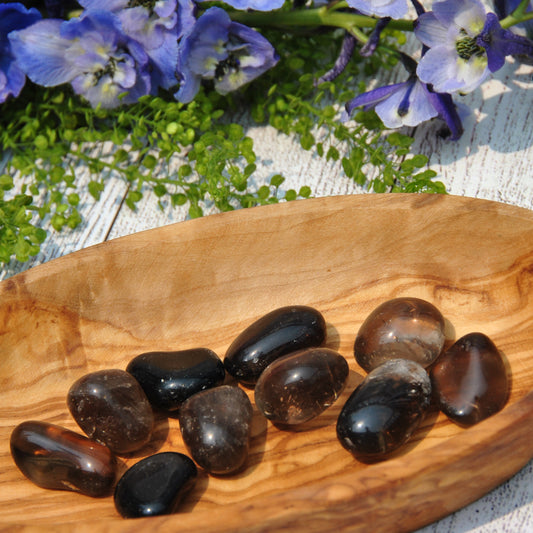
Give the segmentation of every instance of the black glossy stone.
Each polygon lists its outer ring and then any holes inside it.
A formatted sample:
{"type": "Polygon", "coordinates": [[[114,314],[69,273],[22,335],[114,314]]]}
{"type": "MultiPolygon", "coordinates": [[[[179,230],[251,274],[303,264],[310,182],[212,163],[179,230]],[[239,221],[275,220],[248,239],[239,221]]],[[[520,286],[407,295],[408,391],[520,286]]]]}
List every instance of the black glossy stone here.
{"type": "Polygon", "coordinates": [[[247,395],[241,388],[225,385],[200,392],[192,396],[183,403],[179,411],[179,420],[180,428],[184,442],[195,462],[208,472],[215,474],[229,474],[237,471],[244,465],[248,456],[253,408],[247,395]]]}
{"type": "Polygon", "coordinates": [[[441,355],[431,369],[430,374],[435,394],[440,408],[450,419],[463,426],[470,426],[481,421],[502,409],[507,400],[509,392],[509,383],[508,374],[503,360],[499,351],[490,338],[482,333],[475,332],[465,335],[454,343],[446,352],[441,355]]]}
{"type": "Polygon", "coordinates": [[[310,348],[283,356],[272,363],[265,369],[259,378],[255,387],[255,402],[258,409],[267,418],[275,423],[291,425],[301,424],[317,416],[335,402],[345,386],[349,371],[348,363],[344,357],[331,349],[323,348],[310,348]]]}
{"type": "Polygon", "coordinates": [[[421,422],[430,403],[431,391],[431,380],[424,368],[416,362],[399,359],[395,359],[384,363],[369,373],[360,385],[356,388],[343,407],[337,422],[337,435],[342,445],[359,459],[369,461],[384,459],[408,440],[421,422]]]}
{"type": "Polygon", "coordinates": [[[256,321],[243,331],[231,344],[225,356],[224,363],[227,372],[241,382],[248,385],[255,385],[260,375],[267,366],[279,357],[301,349],[320,346],[326,339],[326,325],[323,316],[316,310],[307,306],[290,306],[274,310],[256,321]]]}
{"type": "Polygon", "coordinates": [[[354,353],[357,363],[365,370],[369,372],[384,362],[396,358],[412,360],[426,367],[433,363],[442,351],[445,340],[445,323],[444,318],[438,309],[431,303],[418,298],[408,297],[402,297],[387,301],[378,306],[365,320],[359,330],[354,345],[354,353]]]}
{"type": "Polygon", "coordinates": [[[184,454],[173,452],[162,452],[143,459],[128,469],[123,475],[116,486],[114,497],[115,506],[118,512],[125,518],[135,518],[171,514],[176,512],[183,499],[193,488],[197,477],[197,468],[193,461],[184,454]]]}
{"type": "Polygon", "coordinates": [[[89,373],[77,380],[69,390],[67,398],[68,407],[73,417],[84,432],[91,438],[106,445],[114,452],[118,454],[130,453],[146,445],[150,440],[154,423],[154,415],[150,404],[142,388],[132,375],[122,370],[112,369],[89,373]]]}
{"type": "Polygon", "coordinates": [[[17,466],[26,477],[41,488],[49,489],[75,491],[91,497],[103,497],[111,494],[115,483],[117,471],[117,463],[111,451],[105,446],[60,426],[38,421],[27,421],[20,424],[13,430],[10,440],[11,454],[17,466]]]}
{"type": "Polygon", "coordinates": [[[197,392],[220,385],[225,380],[225,368],[220,358],[212,351],[206,348],[195,348],[186,350],[167,352],[150,352],[141,354],[130,361],[126,369],[139,382],[153,407],[170,413],[177,410],[186,399],[197,392]]]}

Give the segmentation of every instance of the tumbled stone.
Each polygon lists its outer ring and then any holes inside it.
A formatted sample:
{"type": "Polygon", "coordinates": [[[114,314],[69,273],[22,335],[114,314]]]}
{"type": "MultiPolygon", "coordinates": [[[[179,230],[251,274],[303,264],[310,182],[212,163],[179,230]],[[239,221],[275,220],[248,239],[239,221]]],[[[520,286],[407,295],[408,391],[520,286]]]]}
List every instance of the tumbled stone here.
{"type": "Polygon", "coordinates": [[[430,404],[431,390],[431,382],[426,370],[414,361],[395,359],[384,363],[369,373],[351,395],[343,407],[337,421],[337,436],[343,446],[359,459],[369,461],[384,459],[408,440],[419,425],[430,404]]]}
{"type": "Polygon", "coordinates": [[[116,369],[91,372],[77,380],[68,391],[67,401],[70,412],[82,430],[91,438],[106,445],[114,452],[118,454],[130,453],[141,448],[149,442],[154,424],[154,415],[150,404],[143,390],[135,378],[125,371],[116,369]]]}
{"type": "Polygon", "coordinates": [[[409,297],[403,297],[387,301],[377,307],[364,321],[357,335],[354,346],[354,353],[357,363],[365,370],[369,372],[384,362],[393,359],[399,358],[412,360],[427,368],[436,359],[443,349],[445,338],[445,322],[441,313],[433,304],[421,299],[409,297]]]}
{"type": "Polygon", "coordinates": [[[490,338],[482,333],[475,332],[465,335],[454,343],[447,351],[442,354],[431,369],[430,374],[440,410],[457,423],[464,426],[470,426],[477,423],[502,409],[507,400],[509,392],[509,382],[507,370],[500,353],[490,338]]]}
{"type": "Polygon", "coordinates": [[[243,331],[232,343],[226,353],[224,362],[227,372],[241,382],[248,385],[254,385],[265,368],[276,359],[291,352],[310,347],[320,346],[326,338],[326,325],[323,316],[315,309],[305,306],[290,306],[274,310],[256,321],[243,331]]]}
{"type": "Polygon", "coordinates": [[[179,423],[184,443],[197,464],[210,473],[217,474],[230,474],[242,468],[248,456],[253,409],[250,400],[244,391],[237,387],[225,385],[200,392],[192,396],[183,403],[179,411],[179,423]]]}
{"type": "Polygon", "coordinates": [[[192,395],[203,390],[222,384],[225,377],[225,370],[224,365],[218,356],[212,351],[206,348],[197,348],[185,350],[168,352],[150,352],[139,355],[130,361],[126,369],[140,384],[153,407],[169,413],[176,411],[185,400],[192,395]]]}
{"type": "Polygon", "coordinates": [[[31,481],[40,487],[47,489],[64,490],[78,492],[91,497],[102,497],[110,495],[114,487],[117,471],[117,464],[114,456],[108,448],[81,435],[60,426],[38,421],[27,421],[20,424],[13,430],[10,440],[11,455],[20,471],[31,481]]]}
{"type": "Polygon", "coordinates": [[[275,423],[291,425],[301,424],[316,417],[335,402],[345,386],[349,371],[348,364],[344,357],[331,349],[323,348],[311,348],[283,356],[272,363],[265,369],[259,378],[255,387],[255,403],[259,410],[267,418],[275,423]]]}
{"type": "Polygon", "coordinates": [[[185,455],[177,452],[161,452],[143,459],[128,469],[123,475],[117,484],[114,496],[115,506],[120,515],[126,518],[135,518],[171,514],[177,511],[181,502],[194,486],[197,476],[197,468],[193,461],[185,455]]]}

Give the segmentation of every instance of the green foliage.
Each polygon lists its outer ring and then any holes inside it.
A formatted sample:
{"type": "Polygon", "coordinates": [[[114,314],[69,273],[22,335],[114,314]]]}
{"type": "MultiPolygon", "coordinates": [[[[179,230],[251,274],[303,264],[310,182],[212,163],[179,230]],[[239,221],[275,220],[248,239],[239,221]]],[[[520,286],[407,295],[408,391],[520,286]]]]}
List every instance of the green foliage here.
{"type": "Polygon", "coordinates": [[[323,83],[316,87],[316,80],[333,64],[341,42],[333,38],[334,32],[319,33],[315,32],[302,38],[302,34],[273,34],[269,37],[287,52],[278,66],[255,82],[253,89],[246,96],[248,101],[252,102],[252,116],[258,121],[265,121],[285,134],[297,136],[303,149],[316,151],[317,155],[333,161],[340,161],[345,175],[360,185],[376,192],[446,192],[442,183],[433,181],[437,173],[428,169],[420,171],[429,162],[424,155],[416,155],[406,160],[413,138],[403,133],[386,131],[379,117],[373,112],[359,112],[353,117],[354,121],[342,122],[336,107],[341,107],[358,93],[366,89],[360,81],[362,75],[371,77],[384,68],[394,67],[397,63],[397,57],[387,52],[387,47],[406,38],[403,32],[393,31],[383,42],[385,47],[367,59],[353,57],[349,66],[337,80],[323,83]],[[323,69],[317,71],[317,66],[323,65],[323,69]]]}
{"type": "MultiPolygon", "coordinates": [[[[5,163],[0,175],[0,262],[7,262],[13,257],[22,262],[37,253],[47,234],[38,227],[40,219],[47,217],[55,231],[76,227],[82,221],[78,209],[83,186],[96,201],[100,198],[110,173],[123,179],[129,185],[125,203],[133,210],[149,189],[161,207],[187,205],[190,218],[201,216],[204,202],[211,202],[222,211],[312,197],[310,186],[302,186],[299,191],[281,189],[285,179],[280,173],[272,176],[268,184],[253,188],[251,179],[257,167],[253,142],[241,125],[231,122],[228,110],[246,107],[255,121],[269,124],[281,132],[298,137],[301,147],[331,161],[340,161],[345,174],[359,184],[376,192],[415,191],[445,192],[442,184],[432,181],[436,174],[427,168],[427,157],[409,154],[412,137],[397,132],[388,134],[374,113],[359,113],[348,124],[339,121],[339,107],[363,88],[359,78],[395,64],[395,57],[378,53],[366,60],[353,61],[340,80],[315,86],[315,80],[333,63],[343,34],[316,31],[309,35],[278,32],[268,35],[281,57],[276,67],[241,91],[225,97],[209,90],[201,91],[193,102],[187,105],[176,102],[172,96],[144,97],[135,105],[112,110],[92,109],[65,87],[46,89],[27,84],[20,97],[3,105],[0,117],[0,151],[5,163]],[[102,158],[94,152],[101,143],[111,143],[110,155],[102,158]],[[88,170],[91,178],[82,182],[77,175],[81,164],[88,170]]],[[[403,35],[397,32],[388,38],[390,46],[403,35]]]]}

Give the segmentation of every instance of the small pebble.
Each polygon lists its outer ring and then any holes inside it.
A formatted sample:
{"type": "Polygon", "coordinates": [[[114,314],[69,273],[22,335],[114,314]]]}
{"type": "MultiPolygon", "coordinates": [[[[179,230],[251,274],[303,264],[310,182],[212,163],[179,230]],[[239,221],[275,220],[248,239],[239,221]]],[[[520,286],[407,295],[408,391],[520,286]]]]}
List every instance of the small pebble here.
{"type": "Polygon", "coordinates": [[[179,411],[179,420],[180,428],[184,442],[196,463],[209,473],[216,474],[229,474],[240,470],[244,465],[248,456],[253,409],[250,400],[244,391],[237,387],[225,385],[200,392],[192,396],[183,403],[179,411]]]}
{"type": "Polygon", "coordinates": [[[255,388],[255,403],[264,416],[275,423],[291,425],[300,424],[310,420],[316,417],[335,402],[345,386],[349,371],[348,363],[345,358],[333,350],[325,348],[310,348],[281,357],[269,365],[260,376],[255,388]]]}
{"type": "Polygon", "coordinates": [[[42,488],[49,489],[74,491],[92,497],[103,497],[111,494],[115,483],[117,472],[117,463],[114,456],[108,448],[81,435],[60,426],[38,421],[27,421],[20,424],[13,430],[10,440],[11,455],[20,471],[32,482],[42,488]]]}
{"type": "Polygon", "coordinates": [[[91,438],[106,445],[114,452],[118,454],[125,454],[140,449],[150,441],[154,423],[154,415],[150,404],[143,390],[135,378],[125,371],[116,369],[98,371],[87,374],[76,381],[69,390],[67,398],[68,407],[73,417],[84,432],[91,438]]]}
{"type": "Polygon", "coordinates": [[[126,518],[148,517],[175,513],[183,499],[193,488],[197,477],[197,468],[193,461],[184,454],[173,452],[161,452],[143,459],[127,470],[116,485],[114,497],[115,506],[120,515],[126,518]]]}
{"type": "Polygon", "coordinates": [[[225,368],[220,358],[212,351],[206,348],[196,348],[181,351],[163,352],[150,352],[139,355],[130,361],[126,369],[139,382],[152,406],[162,411],[169,413],[174,413],[186,399],[197,392],[223,384],[225,377],[225,368]]]}
{"type": "Polygon", "coordinates": [[[247,385],[254,385],[265,368],[276,359],[291,352],[310,347],[316,347],[322,345],[326,337],[326,324],[322,315],[315,309],[305,306],[290,306],[274,310],[256,321],[243,331],[231,344],[225,356],[224,363],[227,372],[239,381],[247,385]]]}
{"type": "Polygon", "coordinates": [[[444,353],[440,357],[430,371],[432,382],[441,411],[459,425],[470,426],[481,421],[502,409],[507,400],[509,392],[509,382],[507,370],[500,353],[490,338],[482,333],[475,332],[465,335],[457,341],[444,353]]]}
{"type": "Polygon", "coordinates": [[[433,304],[418,298],[403,297],[387,301],[380,305],[366,318],[357,335],[354,346],[354,353],[357,363],[365,370],[369,372],[386,361],[398,358],[412,360],[426,368],[437,359],[443,348],[445,340],[445,322],[441,313],[433,304]]]}
{"type": "Polygon", "coordinates": [[[383,459],[407,442],[422,420],[430,404],[431,392],[431,382],[425,369],[417,363],[409,360],[395,359],[384,363],[369,373],[351,395],[343,407],[337,422],[337,435],[342,445],[357,458],[366,461],[371,461],[383,459]]]}

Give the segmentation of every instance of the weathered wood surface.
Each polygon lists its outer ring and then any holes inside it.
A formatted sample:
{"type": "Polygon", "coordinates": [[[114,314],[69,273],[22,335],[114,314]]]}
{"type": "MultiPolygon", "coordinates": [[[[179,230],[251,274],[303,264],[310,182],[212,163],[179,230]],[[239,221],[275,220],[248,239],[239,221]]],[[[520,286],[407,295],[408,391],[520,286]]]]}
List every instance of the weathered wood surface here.
{"type": "MultiPolygon", "coordinates": [[[[131,358],[142,351],[207,345],[221,355],[244,326],[272,309],[297,302],[319,308],[328,322],[328,345],[346,355],[352,371],[344,395],[321,416],[296,432],[279,430],[258,415],[255,420],[248,469],[232,479],[202,476],[179,520],[179,531],[330,531],[332,526],[345,531],[409,531],[442,517],[484,494],[524,466],[533,457],[533,302],[531,298],[533,259],[533,214],[529,210],[466,198],[425,195],[368,195],[317,199],[215,216],[141,233],[84,250],[6,280],[0,287],[0,349],[5,356],[1,361],[0,458],[2,513],[0,527],[9,530],[19,524],[67,531],[74,527],[104,531],[141,531],[147,526],[142,521],[126,522],[117,517],[111,501],[39,489],[24,479],[12,465],[7,444],[12,427],[25,419],[36,418],[76,429],[63,401],[71,383],[86,372],[103,368],[124,368],[131,358]],[[449,322],[449,341],[477,329],[489,335],[504,354],[513,378],[509,401],[503,411],[465,431],[434,410],[407,446],[388,461],[367,466],[357,461],[337,443],[334,429],[339,410],[363,373],[350,355],[357,328],[378,302],[405,294],[433,301],[449,322]],[[491,239],[486,239],[486,227],[497,225],[491,239]]],[[[185,451],[175,420],[161,420],[156,439],[147,452],[170,449],[185,451]]],[[[149,528],[170,528],[176,518],[166,517],[151,520],[149,528]]],[[[126,464],[136,463],[137,457],[124,459],[126,464]]]]}
{"type": "MultiPolygon", "coordinates": [[[[417,128],[414,148],[430,156],[431,168],[435,169],[451,194],[494,200],[533,210],[533,122],[532,118],[533,88],[531,67],[509,62],[494,78],[472,94],[464,97],[463,102],[472,107],[472,115],[465,120],[465,134],[459,142],[444,141],[435,135],[441,125],[435,121],[417,128]]],[[[0,272],[0,279],[7,278],[32,266],[109,239],[184,220],[186,216],[185,209],[159,209],[154,199],[147,194],[135,214],[122,203],[127,187],[110,174],[100,202],[94,203],[90,197],[82,198],[81,212],[85,222],[75,231],[52,234],[39,256],[26,265],[11,263],[0,272]]],[[[248,133],[253,138],[259,159],[258,185],[280,171],[287,177],[286,188],[299,188],[302,184],[310,185],[315,196],[366,193],[344,175],[340,165],[332,162],[328,163],[301,149],[296,141],[275,132],[272,128],[251,126],[248,133]]],[[[442,533],[474,530],[479,533],[493,531],[526,532],[533,531],[533,463],[530,463],[513,478],[477,502],[424,529],[423,533],[442,533]]],[[[486,239],[490,239],[493,228],[487,227],[486,239]]],[[[80,179],[84,180],[83,169],[79,169],[80,179]]]]}

